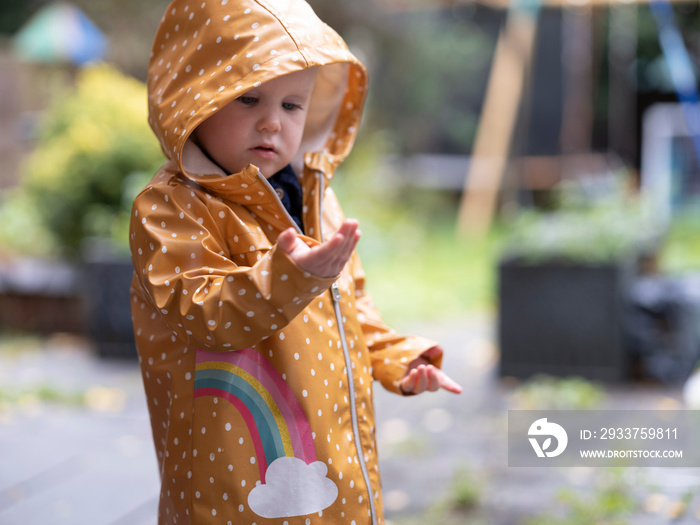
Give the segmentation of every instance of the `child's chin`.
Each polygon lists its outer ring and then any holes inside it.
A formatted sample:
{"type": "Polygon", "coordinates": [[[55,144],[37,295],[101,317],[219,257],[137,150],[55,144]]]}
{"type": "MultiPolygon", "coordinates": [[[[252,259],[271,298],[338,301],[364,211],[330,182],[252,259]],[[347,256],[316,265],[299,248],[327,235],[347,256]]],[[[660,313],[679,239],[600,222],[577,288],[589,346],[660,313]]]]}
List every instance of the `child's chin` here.
{"type": "Polygon", "coordinates": [[[281,170],[286,166],[286,164],[282,165],[275,163],[260,163],[255,165],[257,165],[260,171],[265,178],[269,178],[274,175],[281,170]]]}

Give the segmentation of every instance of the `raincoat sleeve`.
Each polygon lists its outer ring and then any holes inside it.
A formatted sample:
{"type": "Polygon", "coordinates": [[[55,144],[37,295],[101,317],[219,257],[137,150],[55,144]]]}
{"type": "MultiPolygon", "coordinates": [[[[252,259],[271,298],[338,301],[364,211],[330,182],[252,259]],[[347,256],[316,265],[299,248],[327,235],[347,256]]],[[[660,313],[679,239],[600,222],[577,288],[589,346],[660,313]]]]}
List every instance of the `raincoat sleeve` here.
{"type": "MultiPolygon", "coordinates": [[[[317,278],[298,267],[286,253],[257,230],[235,236],[240,242],[233,244],[233,233],[219,226],[222,222],[214,219],[206,198],[192,198],[193,193],[187,188],[165,191],[161,188],[145,189],[135,201],[131,224],[131,249],[135,270],[142,288],[173,332],[180,339],[207,349],[223,351],[248,348],[280,330],[302,311],[306,305],[331,285],[334,279],[317,278]],[[253,265],[235,264],[234,259],[254,259],[253,265]],[[232,253],[235,249],[250,253],[232,253]]],[[[305,237],[308,243],[316,242],[305,237]]]]}
{"type": "MultiPolygon", "coordinates": [[[[353,277],[356,288],[356,306],[358,313],[358,317],[371,357],[374,378],[380,382],[389,391],[401,394],[398,384],[408,371],[409,364],[429,349],[439,345],[435,342],[419,336],[408,336],[400,335],[384,323],[370,295],[365,292],[365,275],[360,263],[359,258],[356,253],[353,257],[353,277]]],[[[431,364],[439,368],[442,360],[442,353],[428,359],[431,364]]]]}

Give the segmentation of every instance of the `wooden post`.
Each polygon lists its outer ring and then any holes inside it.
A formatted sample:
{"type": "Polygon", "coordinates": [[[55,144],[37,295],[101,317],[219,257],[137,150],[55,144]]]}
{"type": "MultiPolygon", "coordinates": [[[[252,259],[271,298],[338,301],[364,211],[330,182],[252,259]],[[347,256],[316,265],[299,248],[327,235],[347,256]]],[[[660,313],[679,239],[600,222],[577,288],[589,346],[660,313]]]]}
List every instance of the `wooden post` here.
{"type": "Polygon", "coordinates": [[[502,179],[508,162],[510,147],[535,41],[538,9],[513,7],[509,10],[505,28],[499,36],[483,108],[460,206],[457,226],[460,234],[485,234],[489,229],[496,206],[502,179]]]}

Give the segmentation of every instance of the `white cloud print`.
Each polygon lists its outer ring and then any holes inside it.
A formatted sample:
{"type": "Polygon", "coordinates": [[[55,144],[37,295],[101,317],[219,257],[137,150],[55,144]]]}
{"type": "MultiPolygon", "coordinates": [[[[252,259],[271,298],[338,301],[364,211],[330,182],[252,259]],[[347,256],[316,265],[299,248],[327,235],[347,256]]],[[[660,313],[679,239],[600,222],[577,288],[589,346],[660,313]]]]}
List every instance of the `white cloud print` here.
{"type": "Polygon", "coordinates": [[[266,483],[256,486],[250,493],[248,497],[248,504],[255,513],[266,518],[277,518],[297,516],[319,512],[331,505],[338,496],[338,489],[334,482],[327,478],[327,466],[319,461],[309,464],[301,459],[293,457],[280,457],[270,464],[265,475],[266,483]]]}

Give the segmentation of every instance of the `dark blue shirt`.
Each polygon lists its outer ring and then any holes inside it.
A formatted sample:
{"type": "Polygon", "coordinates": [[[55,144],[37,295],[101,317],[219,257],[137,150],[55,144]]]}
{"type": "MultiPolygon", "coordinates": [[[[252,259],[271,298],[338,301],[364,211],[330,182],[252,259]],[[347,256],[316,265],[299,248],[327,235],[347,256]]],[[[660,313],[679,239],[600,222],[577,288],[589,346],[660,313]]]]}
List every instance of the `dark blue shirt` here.
{"type": "Polygon", "coordinates": [[[267,179],[275,190],[285,208],[289,213],[302,232],[304,232],[302,217],[302,190],[298,178],[292,169],[290,164],[272,176],[267,179]]]}

